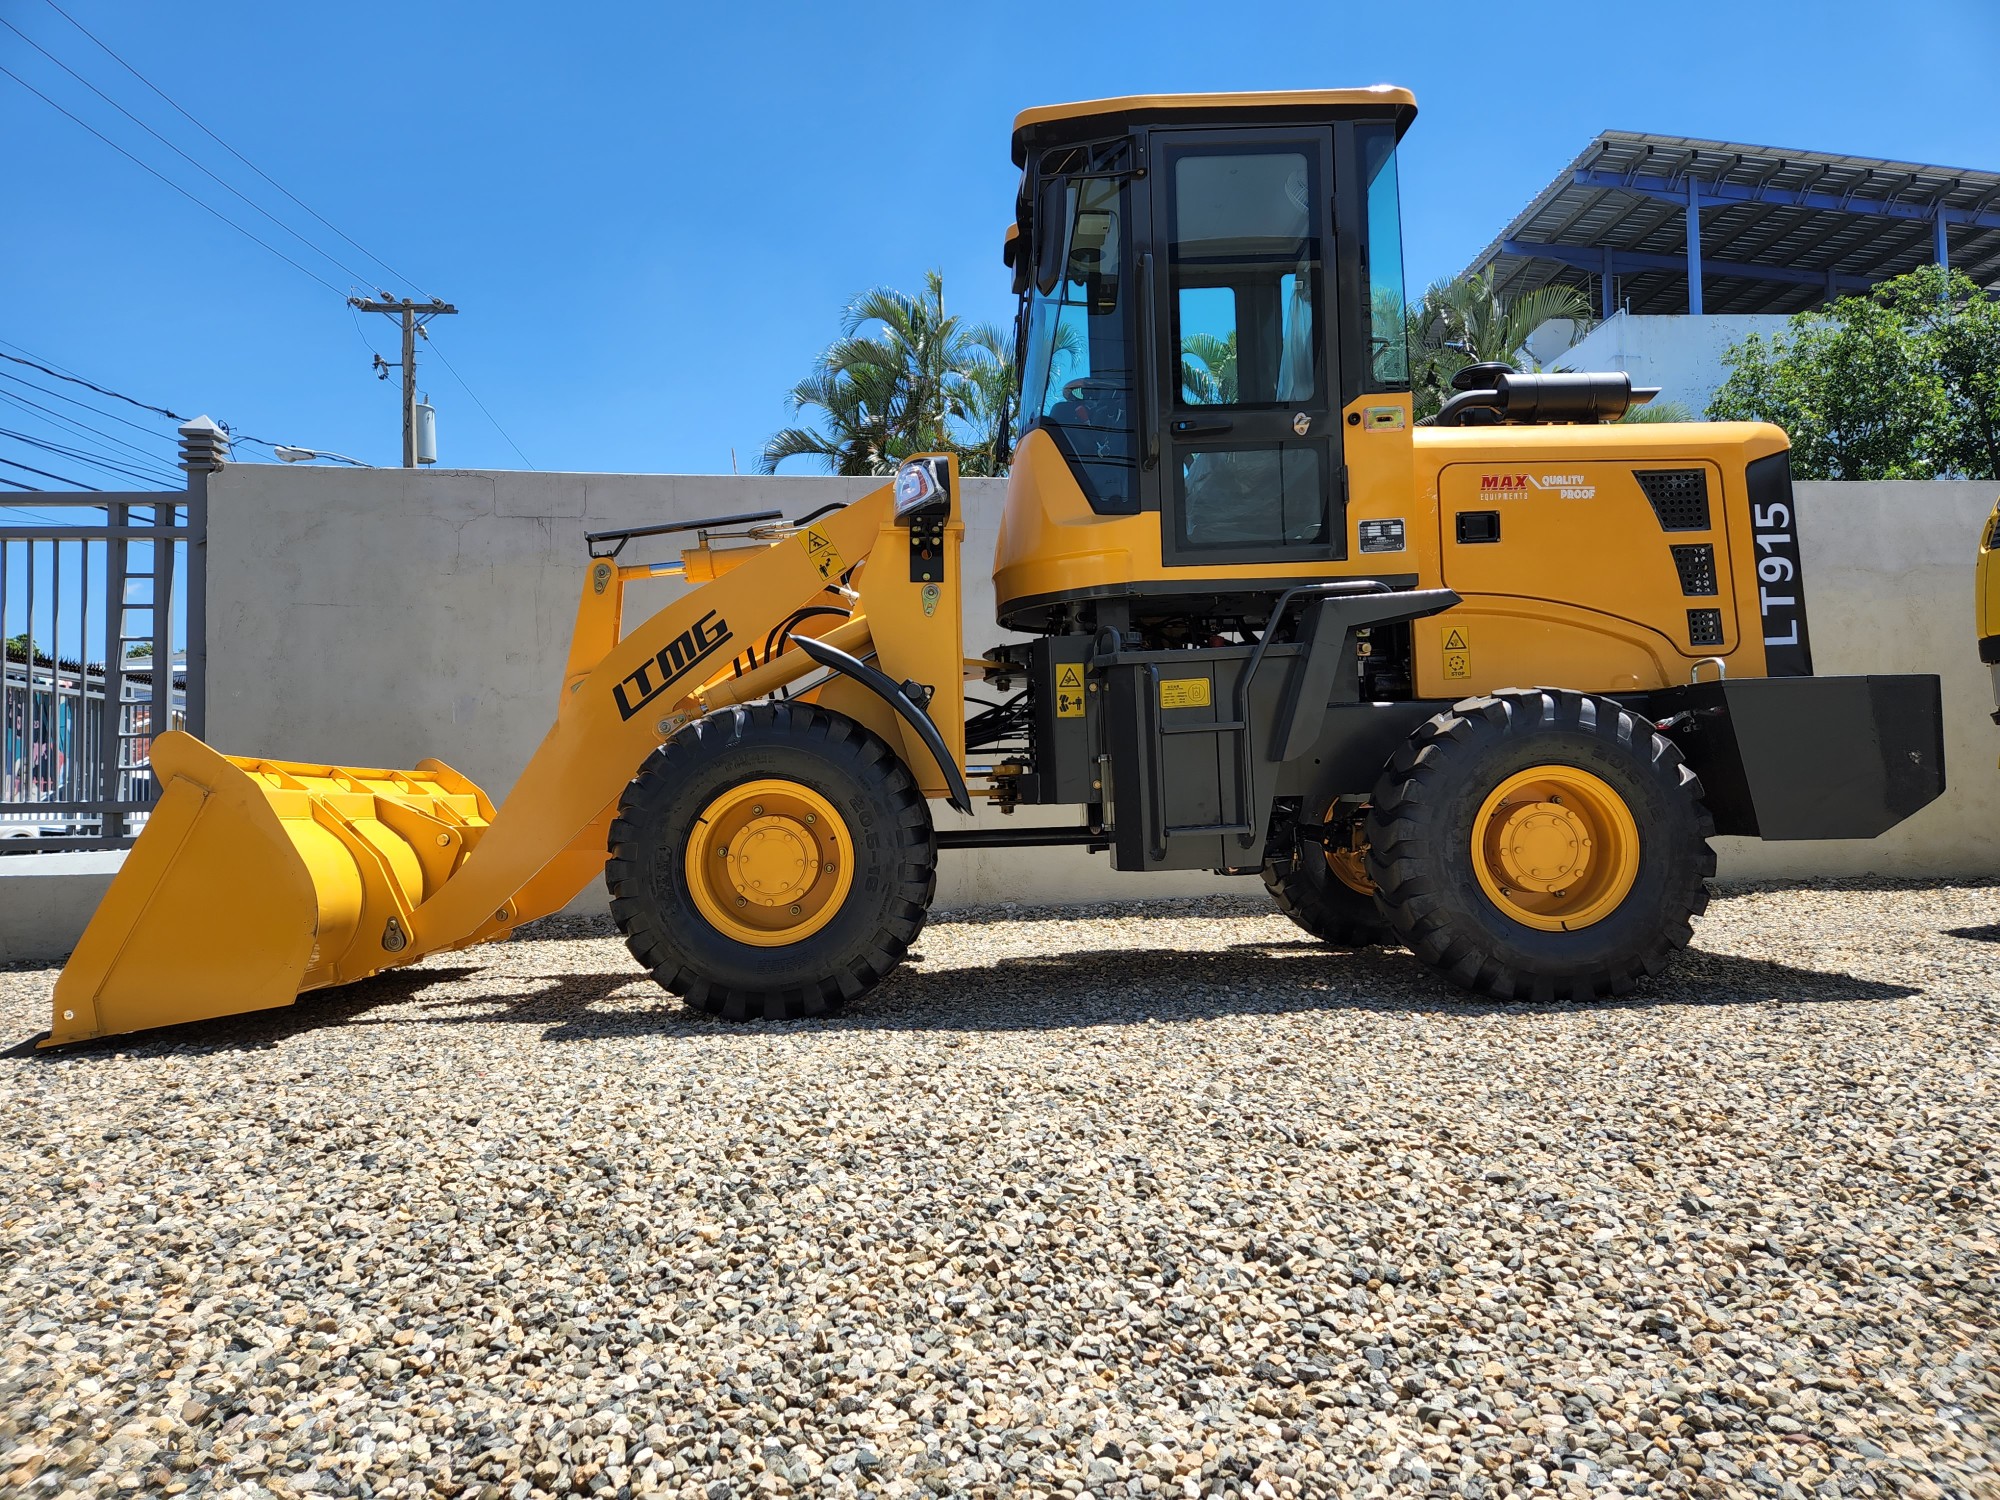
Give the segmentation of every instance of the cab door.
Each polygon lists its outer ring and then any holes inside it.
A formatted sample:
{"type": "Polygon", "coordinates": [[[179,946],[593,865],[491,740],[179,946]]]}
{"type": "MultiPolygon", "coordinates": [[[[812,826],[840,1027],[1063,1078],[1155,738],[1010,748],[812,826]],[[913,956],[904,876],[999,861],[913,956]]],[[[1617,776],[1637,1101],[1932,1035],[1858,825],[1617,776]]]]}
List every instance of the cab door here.
{"type": "Polygon", "coordinates": [[[1151,286],[1159,463],[1153,472],[1162,523],[1162,558],[1170,566],[1334,560],[1345,556],[1342,456],[1337,421],[1339,383],[1332,297],[1332,159],[1330,130],[1208,130],[1154,134],[1149,155],[1153,205],[1151,286]]]}

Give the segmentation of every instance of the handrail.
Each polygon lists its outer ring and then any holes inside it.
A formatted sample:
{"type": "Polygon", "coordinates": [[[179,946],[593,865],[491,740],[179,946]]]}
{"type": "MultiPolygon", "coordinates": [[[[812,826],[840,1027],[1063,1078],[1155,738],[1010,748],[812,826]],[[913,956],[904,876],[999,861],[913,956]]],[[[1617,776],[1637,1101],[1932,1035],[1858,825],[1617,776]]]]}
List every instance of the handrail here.
{"type": "Polygon", "coordinates": [[[768,510],[759,512],[710,517],[651,526],[615,529],[586,533],[585,539],[591,557],[616,558],[627,542],[635,538],[646,537],[782,519],[782,511],[768,510]],[[616,546],[605,552],[598,551],[599,543],[616,542],[616,546]]]}

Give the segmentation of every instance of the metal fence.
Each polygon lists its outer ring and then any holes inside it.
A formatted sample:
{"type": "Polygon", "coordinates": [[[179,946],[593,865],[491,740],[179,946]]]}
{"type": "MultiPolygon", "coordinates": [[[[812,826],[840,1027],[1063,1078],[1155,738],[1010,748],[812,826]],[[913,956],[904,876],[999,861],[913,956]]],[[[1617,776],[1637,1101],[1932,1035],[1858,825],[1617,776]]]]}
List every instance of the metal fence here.
{"type": "Polygon", "coordinates": [[[0,494],[0,844],[0,855],[72,849],[125,847],[136,837],[158,792],[148,760],[153,736],[170,727],[201,733],[206,473],[200,472],[184,492],[0,494]]]}

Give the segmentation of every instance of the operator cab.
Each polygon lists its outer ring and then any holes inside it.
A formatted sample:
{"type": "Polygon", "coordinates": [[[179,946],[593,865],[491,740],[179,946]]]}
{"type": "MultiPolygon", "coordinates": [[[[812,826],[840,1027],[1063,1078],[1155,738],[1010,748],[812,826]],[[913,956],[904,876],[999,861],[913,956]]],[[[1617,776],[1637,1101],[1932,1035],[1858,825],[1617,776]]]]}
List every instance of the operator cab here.
{"type": "Polygon", "coordinates": [[[1180,609],[1192,597],[1239,589],[1247,612],[1288,583],[1341,574],[1352,549],[1342,414],[1370,395],[1398,401],[1406,426],[1408,382],[1395,150],[1416,109],[1408,92],[1382,87],[1301,93],[1135,97],[1029,110],[1016,119],[1012,153],[1023,174],[1005,253],[1018,295],[1018,447],[994,576],[1004,623],[1039,630],[1095,601],[1151,600],[1180,609]]]}

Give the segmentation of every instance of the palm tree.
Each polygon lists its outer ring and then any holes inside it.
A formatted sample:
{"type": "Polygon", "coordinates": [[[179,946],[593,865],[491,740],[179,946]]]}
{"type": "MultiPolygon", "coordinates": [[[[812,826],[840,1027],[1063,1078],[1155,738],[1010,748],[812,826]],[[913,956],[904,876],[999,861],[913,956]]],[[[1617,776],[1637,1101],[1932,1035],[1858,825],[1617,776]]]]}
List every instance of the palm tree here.
{"type": "Polygon", "coordinates": [[[894,449],[887,414],[893,399],[889,381],[873,366],[834,368],[823,355],[816,370],[787,393],[795,411],[817,408],[824,416],[819,427],[792,426],[781,429],[767,441],[760,459],[760,471],[770,475],[787,458],[816,459],[828,473],[849,476],[889,473],[903,454],[894,449]]]}
{"type": "Polygon", "coordinates": [[[1625,424],[1655,424],[1688,422],[1695,420],[1690,410],[1679,402],[1653,400],[1643,405],[1631,406],[1618,420],[1625,424]]]}
{"type": "Polygon", "coordinates": [[[1232,328],[1226,336],[1207,334],[1185,334],[1182,339],[1182,383],[1189,397],[1198,404],[1235,404],[1238,390],[1238,351],[1237,330],[1232,328]]]}
{"type": "Polygon", "coordinates": [[[839,473],[888,473],[908,454],[960,448],[955,435],[967,423],[988,427],[988,459],[997,451],[999,426],[993,402],[1005,400],[1005,386],[985,366],[1001,359],[1006,340],[990,329],[971,329],[944,309],[941,272],[926,272],[924,291],[915,296],[882,286],[860,294],[844,309],[840,337],[820,356],[814,373],[789,393],[795,410],[816,407],[826,414],[828,430],[786,428],[768,442],[759,466],[768,474],[789,457],[813,457],[839,473]]]}
{"type": "Polygon", "coordinates": [[[960,369],[960,398],[969,435],[962,444],[955,444],[963,474],[994,476],[1005,474],[1011,461],[1010,421],[1018,394],[1013,334],[989,322],[973,328],[967,336],[966,359],[960,369]]]}
{"type": "Polygon", "coordinates": [[[1434,414],[1450,393],[1451,376],[1468,364],[1486,362],[1516,363],[1529,337],[1546,322],[1560,318],[1583,324],[1590,316],[1588,299],[1580,288],[1563,284],[1549,284],[1504,303],[1495,292],[1490,271],[1433,284],[1407,315],[1411,381],[1418,417],[1434,414]]]}

